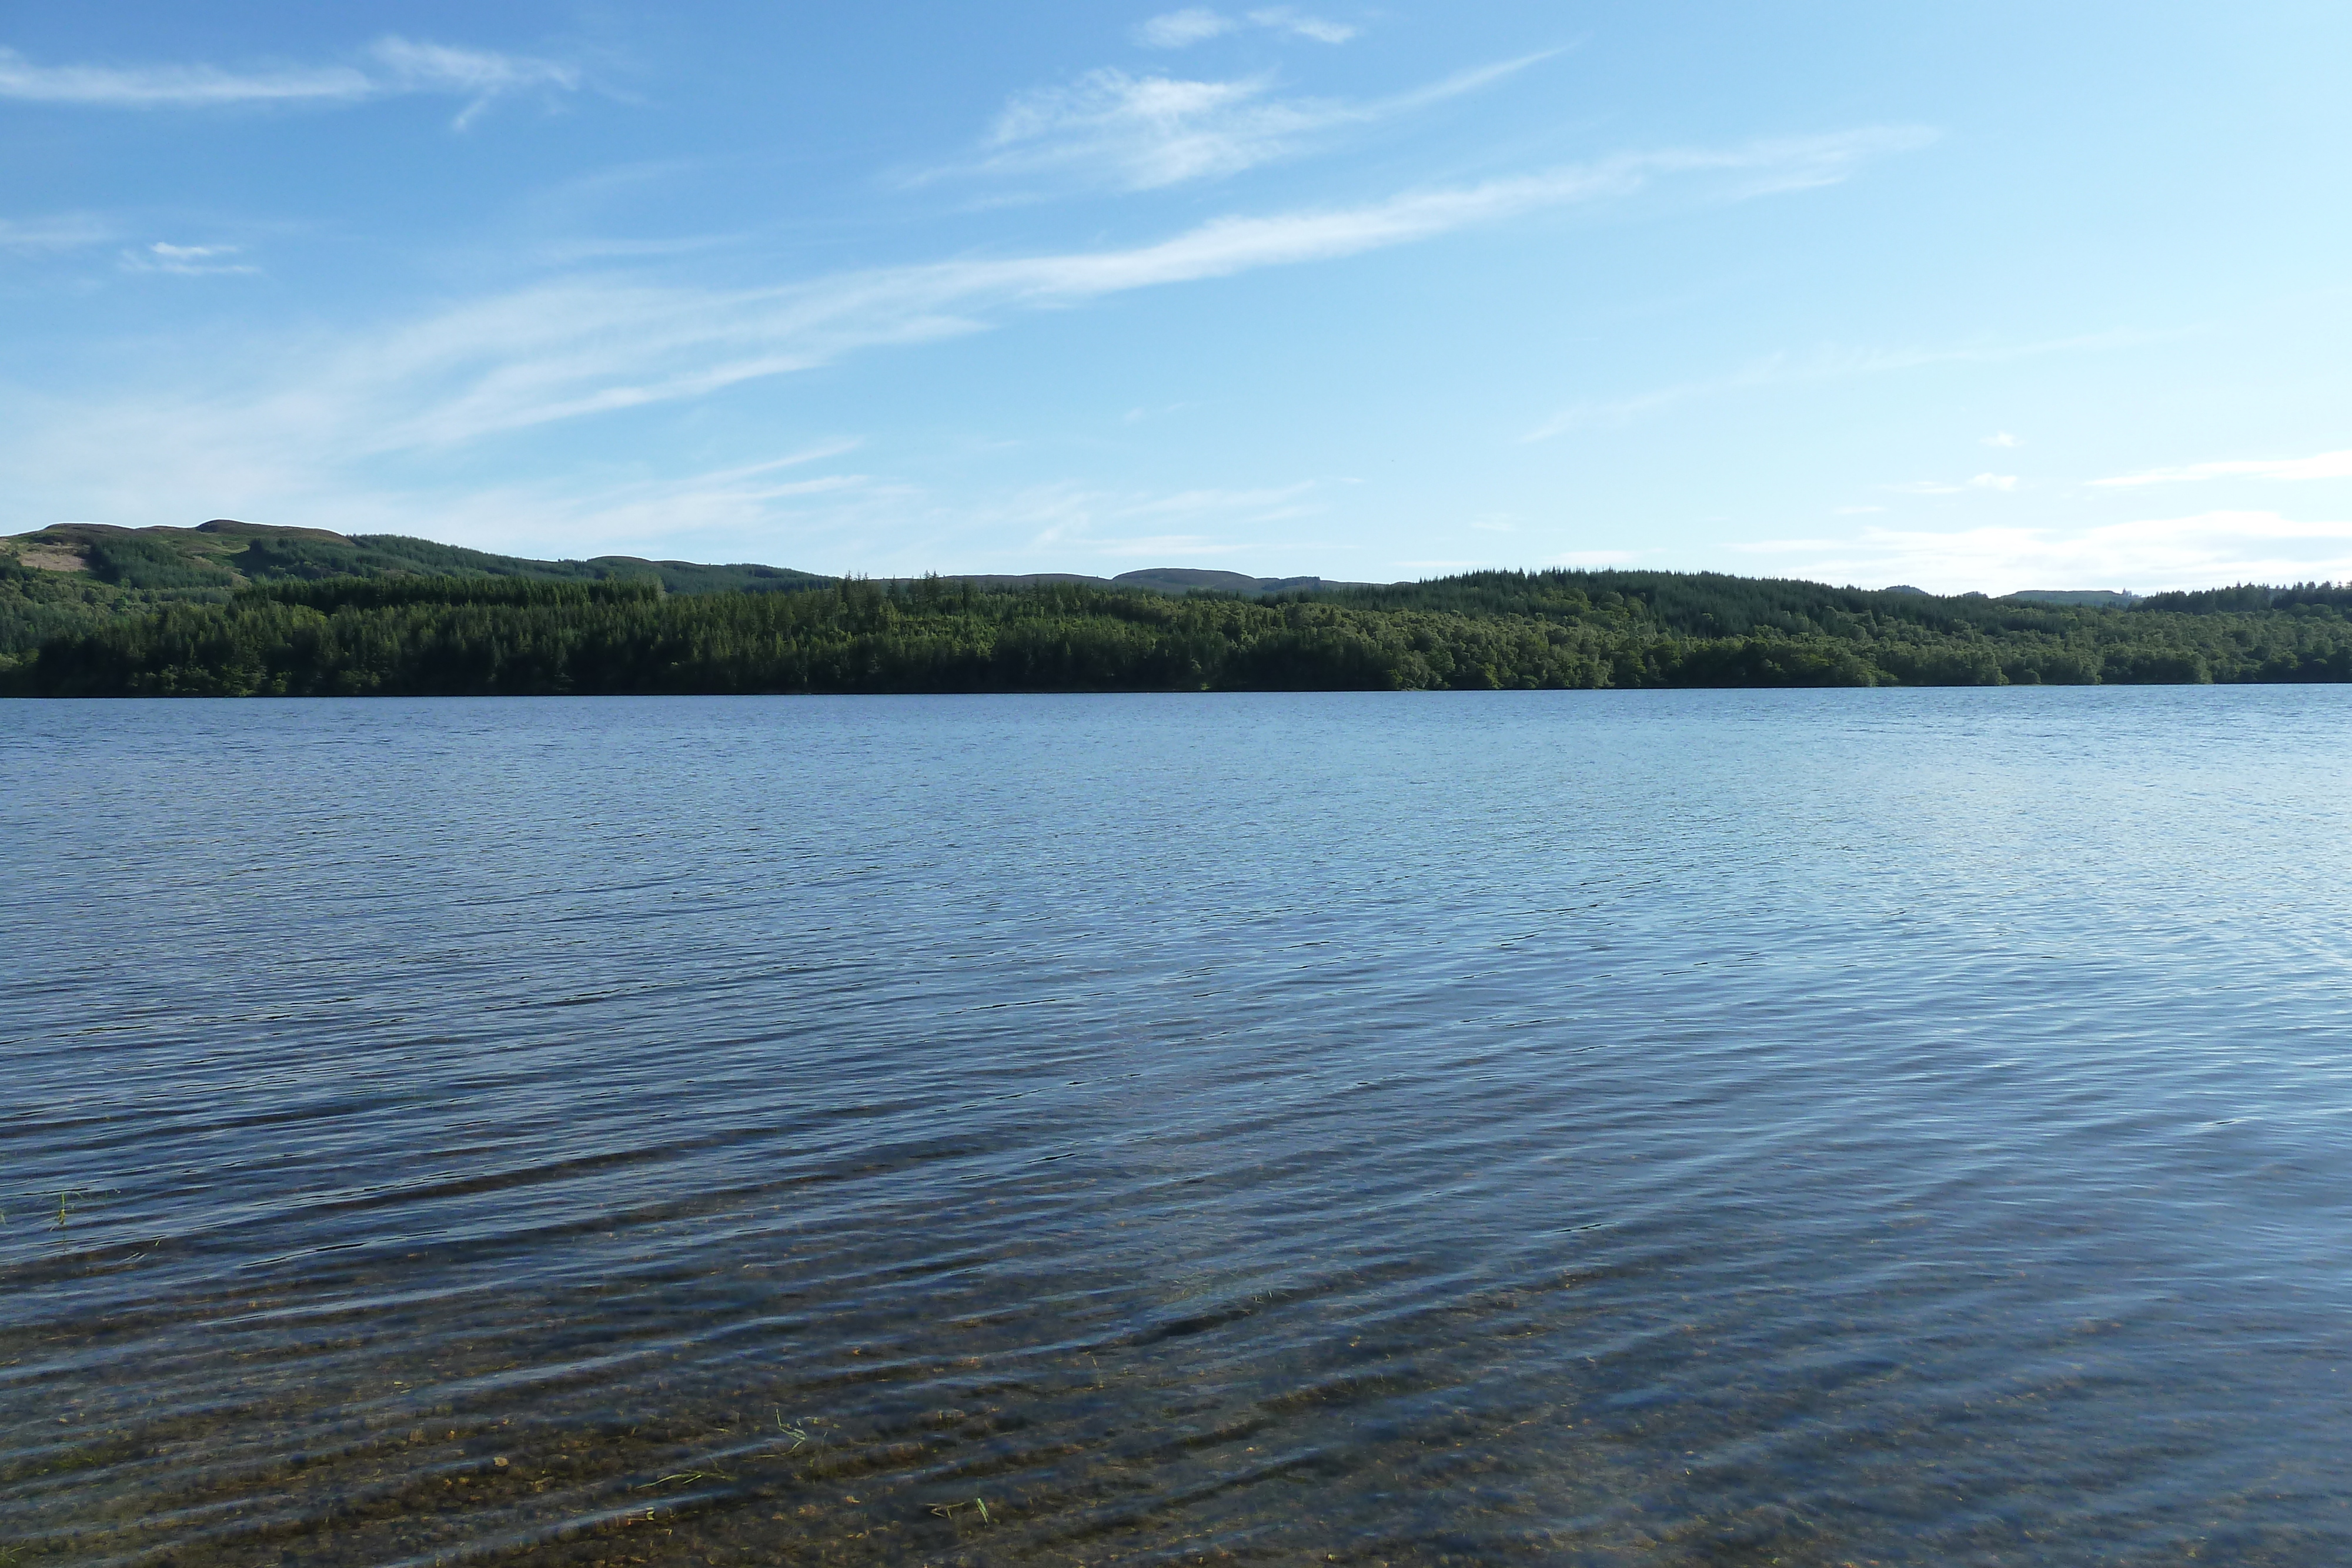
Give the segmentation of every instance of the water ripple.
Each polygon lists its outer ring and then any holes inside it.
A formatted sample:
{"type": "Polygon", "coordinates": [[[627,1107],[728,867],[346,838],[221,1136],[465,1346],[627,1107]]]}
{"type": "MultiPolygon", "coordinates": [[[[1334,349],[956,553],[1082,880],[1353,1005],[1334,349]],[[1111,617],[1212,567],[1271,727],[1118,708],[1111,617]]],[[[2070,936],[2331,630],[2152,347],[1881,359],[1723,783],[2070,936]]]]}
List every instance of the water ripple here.
{"type": "Polygon", "coordinates": [[[2352,707],[2336,689],[649,701],[15,704],[0,716],[8,1099],[0,1121],[0,1541],[26,1561],[99,1564],[1331,1562],[2305,1563],[2352,1556],[2335,1453],[2347,1432],[2347,928],[2352,707]]]}

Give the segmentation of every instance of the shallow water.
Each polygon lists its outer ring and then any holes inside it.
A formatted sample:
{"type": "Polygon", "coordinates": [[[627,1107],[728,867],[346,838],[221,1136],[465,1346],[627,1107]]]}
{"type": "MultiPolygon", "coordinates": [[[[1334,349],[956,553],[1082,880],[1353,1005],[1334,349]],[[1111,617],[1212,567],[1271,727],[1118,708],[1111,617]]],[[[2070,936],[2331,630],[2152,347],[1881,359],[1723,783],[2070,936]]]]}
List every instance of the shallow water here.
{"type": "Polygon", "coordinates": [[[2351,692],[2323,687],[2318,688],[0,705],[0,1545],[12,1563],[2304,1563],[2352,1559],[2352,1272],[2351,692]]]}

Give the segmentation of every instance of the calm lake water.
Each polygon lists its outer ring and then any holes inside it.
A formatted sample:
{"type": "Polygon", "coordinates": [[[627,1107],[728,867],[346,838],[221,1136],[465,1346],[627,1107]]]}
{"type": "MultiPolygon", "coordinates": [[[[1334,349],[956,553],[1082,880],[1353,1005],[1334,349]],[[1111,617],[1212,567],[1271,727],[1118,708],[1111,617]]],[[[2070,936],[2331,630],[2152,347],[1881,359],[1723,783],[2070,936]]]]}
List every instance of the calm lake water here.
{"type": "Polygon", "coordinates": [[[0,1545],[9,1564],[543,1563],[2320,1563],[2352,1554],[2352,690],[2021,688],[1953,691],[0,705],[0,1545]]]}

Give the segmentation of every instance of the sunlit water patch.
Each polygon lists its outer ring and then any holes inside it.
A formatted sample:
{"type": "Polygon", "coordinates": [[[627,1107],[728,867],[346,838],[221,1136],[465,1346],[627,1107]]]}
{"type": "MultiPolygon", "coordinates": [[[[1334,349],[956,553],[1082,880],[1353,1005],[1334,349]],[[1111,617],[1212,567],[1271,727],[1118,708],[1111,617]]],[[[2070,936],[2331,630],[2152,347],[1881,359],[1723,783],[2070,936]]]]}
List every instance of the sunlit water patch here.
{"type": "Polygon", "coordinates": [[[2308,1563],[2352,1558],[2346,1372],[2352,1347],[2350,694],[2327,689],[1952,691],[0,706],[5,967],[0,996],[0,1550],[11,1564],[1456,1563],[2308,1563]]]}

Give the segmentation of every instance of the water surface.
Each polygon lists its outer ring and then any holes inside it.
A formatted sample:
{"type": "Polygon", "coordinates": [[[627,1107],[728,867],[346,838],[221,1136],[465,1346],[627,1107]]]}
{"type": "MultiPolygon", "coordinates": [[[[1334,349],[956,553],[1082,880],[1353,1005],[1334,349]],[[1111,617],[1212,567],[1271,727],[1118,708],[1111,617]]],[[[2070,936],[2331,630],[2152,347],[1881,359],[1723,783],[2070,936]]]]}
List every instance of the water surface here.
{"type": "Polygon", "coordinates": [[[2351,966],[2352,692],[2321,687],[1948,691],[0,705],[0,1543],[15,1564],[992,1563],[2307,1563],[2351,1559],[2351,966]]]}

